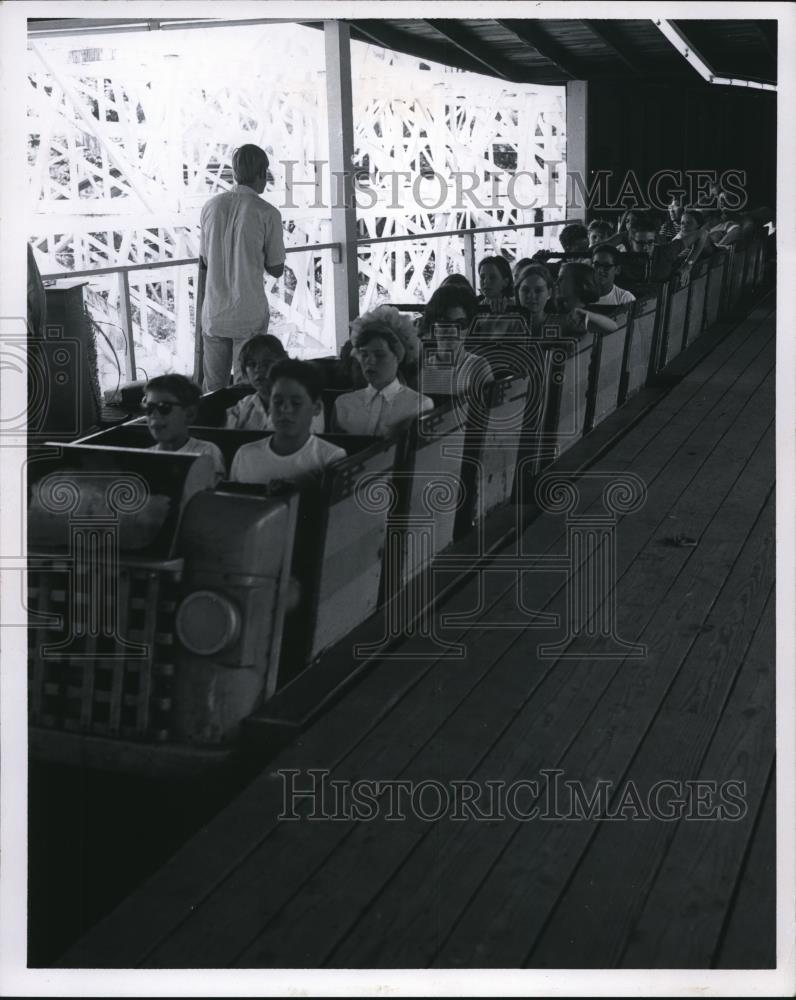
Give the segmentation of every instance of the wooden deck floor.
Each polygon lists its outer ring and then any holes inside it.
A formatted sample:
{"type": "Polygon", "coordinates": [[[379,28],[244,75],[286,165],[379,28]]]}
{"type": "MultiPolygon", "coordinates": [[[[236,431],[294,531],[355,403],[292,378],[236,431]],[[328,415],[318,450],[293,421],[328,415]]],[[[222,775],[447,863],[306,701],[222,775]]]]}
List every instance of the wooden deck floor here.
{"type": "MultiPolygon", "coordinates": [[[[448,614],[478,611],[475,627],[450,627],[441,634],[466,644],[465,659],[440,659],[427,638],[408,639],[402,648],[416,657],[383,663],[366,676],[165,867],[64,956],[58,965],[85,967],[349,967],[765,968],[774,966],[774,313],[771,295],[610,450],[580,482],[581,510],[600,511],[605,478],[630,470],[647,485],[647,502],[617,526],[617,631],[623,640],[646,646],[644,658],[618,658],[606,637],[577,638],[566,652],[577,657],[541,658],[537,646],[561,638],[563,630],[519,628],[516,590],[506,572],[486,574],[482,608],[473,582],[456,592],[441,611],[448,614]],[[408,813],[403,821],[385,819],[386,807],[372,821],[280,820],[287,768],[306,786],[309,768],[328,769],[337,781],[451,781],[542,781],[542,770],[559,770],[559,782],[579,782],[588,795],[601,779],[616,797],[637,790],[643,811],[657,782],[668,781],[660,801],[666,805],[686,782],[743,782],[741,817],[734,819],[630,819],[639,802],[625,798],[628,817],[611,820],[550,818],[426,819],[408,813]]],[[[526,576],[523,592],[526,606],[565,615],[565,573],[552,569],[526,576]]],[[[561,553],[567,541],[564,517],[546,514],[531,525],[522,541],[524,553],[561,553]]],[[[428,789],[422,804],[432,810],[438,799],[428,789]]],[[[523,792],[516,803],[527,810],[531,799],[523,792]]],[[[706,806],[713,786],[702,785],[706,806]]]]}

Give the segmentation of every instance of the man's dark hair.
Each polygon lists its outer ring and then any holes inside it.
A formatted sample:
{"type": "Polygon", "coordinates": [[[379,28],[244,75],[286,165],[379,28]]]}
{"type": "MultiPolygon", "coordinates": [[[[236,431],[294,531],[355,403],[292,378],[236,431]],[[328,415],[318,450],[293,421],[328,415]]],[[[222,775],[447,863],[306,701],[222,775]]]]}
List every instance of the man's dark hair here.
{"type": "Polygon", "coordinates": [[[616,247],[610,244],[596,244],[591,250],[592,261],[598,252],[607,253],[611,255],[614,266],[621,266],[622,254],[616,247]]]}
{"type": "Polygon", "coordinates": [[[269,160],[265,151],[259,146],[252,144],[245,144],[233,151],[232,164],[234,178],[237,184],[249,185],[267,173],[269,166],[269,160]]]}
{"type": "Polygon", "coordinates": [[[577,242],[582,241],[588,242],[588,231],[586,227],[579,223],[574,223],[568,225],[563,228],[559,236],[560,243],[564,251],[568,252],[574,247],[577,242]]]}
{"type": "Polygon", "coordinates": [[[285,359],[275,363],[270,370],[268,378],[272,388],[280,378],[291,379],[303,385],[313,402],[317,401],[321,396],[324,384],[324,379],[317,367],[310,362],[293,359],[285,359]]]}
{"type": "Polygon", "coordinates": [[[598,232],[602,234],[603,238],[607,238],[613,235],[614,231],[611,223],[604,219],[595,219],[590,222],[587,228],[588,233],[595,232],[598,232]]]}

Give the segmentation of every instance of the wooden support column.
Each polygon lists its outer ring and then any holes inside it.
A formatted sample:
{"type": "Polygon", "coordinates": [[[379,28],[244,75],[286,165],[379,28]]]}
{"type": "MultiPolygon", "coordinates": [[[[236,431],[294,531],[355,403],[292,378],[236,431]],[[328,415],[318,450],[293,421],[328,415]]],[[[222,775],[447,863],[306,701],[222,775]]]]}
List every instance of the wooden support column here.
{"type": "Polygon", "coordinates": [[[566,83],[566,158],[567,180],[567,217],[586,219],[587,207],[583,193],[589,189],[587,152],[588,140],[588,118],[587,114],[588,83],[583,80],[573,80],[566,83]]]}
{"type": "Polygon", "coordinates": [[[327,107],[329,146],[329,163],[332,241],[340,244],[340,253],[332,252],[332,263],[335,335],[338,348],[349,339],[349,324],[359,313],[356,211],[354,200],[353,171],[352,159],[354,151],[350,42],[350,27],[345,21],[327,20],[324,24],[327,94],[327,107]]]}

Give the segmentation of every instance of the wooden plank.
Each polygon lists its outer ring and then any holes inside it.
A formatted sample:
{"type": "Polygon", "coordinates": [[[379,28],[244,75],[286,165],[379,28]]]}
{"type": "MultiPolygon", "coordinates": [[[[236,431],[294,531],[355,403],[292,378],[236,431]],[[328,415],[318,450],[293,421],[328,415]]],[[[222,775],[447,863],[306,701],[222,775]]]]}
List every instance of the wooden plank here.
{"type": "MultiPolygon", "coordinates": [[[[389,923],[383,918],[377,941],[366,921],[356,927],[329,963],[336,965],[367,965],[376,961],[382,966],[424,964],[434,956],[434,942],[452,926],[491,862],[499,855],[510,832],[508,823],[500,822],[474,832],[466,825],[431,852],[416,851],[411,860],[412,871],[403,884],[414,886],[411,902],[390,889],[378,900],[379,912],[393,916],[389,923]]],[[[477,903],[465,912],[470,918],[467,938],[456,951],[442,951],[435,964],[444,965],[518,964],[500,951],[500,942],[509,929],[506,921],[491,940],[497,953],[492,957],[478,946],[491,917],[497,920],[506,901],[503,897],[487,915],[477,903]]],[[[537,773],[540,766],[554,766],[557,758],[550,746],[551,734],[545,726],[552,716],[554,733],[563,728],[570,740],[572,731],[557,714],[561,707],[545,686],[532,717],[542,731],[537,745],[532,730],[514,744],[537,754],[516,771],[515,777],[537,773]]],[[[640,563],[636,572],[647,573],[647,579],[636,580],[621,592],[649,594],[651,581],[667,578],[663,562],[640,563]]],[[[599,685],[597,678],[589,676],[589,665],[580,665],[570,678],[569,701],[577,691],[580,697],[589,699],[589,681],[599,685]]],[[[516,863],[509,881],[512,886],[518,872],[536,855],[532,846],[516,863]]],[[[623,718],[630,734],[636,733],[636,717],[623,711],[623,718]]],[[[622,679],[626,686],[638,674],[638,665],[626,669],[622,679]]],[[[549,895],[550,872],[556,870],[553,861],[538,877],[547,882],[549,895]]],[[[507,776],[507,769],[501,764],[486,771],[492,776],[507,776]]],[[[643,610],[656,602],[640,598],[634,610],[643,610]]],[[[695,483],[691,491],[695,498],[705,493],[695,483]]],[[[602,731],[612,732],[616,725],[608,719],[602,731]]],[[[660,698],[657,693],[649,700],[653,712],[660,698]]],[[[674,548],[668,557],[682,559],[682,553],[674,548]]],[[[653,681],[657,671],[648,670],[653,681]]],[[[482,698],[482,710],[488,709],[482,698]]],[[[710,518],[709,507],[704,516],[710,518]]],[[[518,924],[523,926],[524,914],[518,924]]]]}
{"type": "Polygon", "coordinates": [[[639,391],[646,383],[654,340],[656,313],[654,300],[650,303],[654,308],[647,308],[632,318],[626,364],[627,378],[626,394],[628,397],[639,391]]]}
{"type": "Polygon", "coordinates": [[[702,334],[704,320],[707,279],[707,272],[695,278],[691,282],[688,319],[685,340],[686,347],[702,334]]]}
{"type": "MultiPolygon", "coordinates": [[[[591,930],[603,945],[613,926],[608,900],[619,891],[633,894],[641,876],[635,865],[628,872],[626,859],[634,857],[632,836],[640,839],[648,824],[635,824],[631,835],[626,824],[614,824],[615,837],[626,834],[621,852],[613,849],[607,862],[604,855],[599,868],[586,864],[575,873],[572,893],[578,892],[581,909],[569,904],[569,894],[560,895],[594,832],[595,822],[536,823],[522,828],[489,873],[454,930],[454,934],[436,958],[435,965],[548,966],[561,962],[560,951],[567,952],[563,962],[567,967],[611,966],[616,960],[606,948],[593,953],[588,942],[572,928],[588,920],[591,930]],[[622,858],[622,878],[617,880],[617,858],[622,858]],[[557,915],[566,912],[568,921],[563,929],[557,915]],[[588,913],[582,911],[585,894],[590,895],[588,913]],[[533,948],[541,933],[545,950],[533,948]],[[592,878],[599,881],[599,888],[590,884],[592,878]]],[[[675,624],[682,615],[682,592],[678,586],[646,635],[657,642],[644,668],[621,672],[589,723],[591,739],[581,739],[561,761],[553,763],[591,788],[598,778],[620,782],[650,721],[656,717],[662,696],[689,651],[693,638],[679,634],[675,624]]],[[[694,613],[707,613],[716,599],[708,586],[696,593],[703,575],[701,566],[683,579],[694,613]]],[[[695,750],[681,730],[675,737],[669,732],[670,748],[686,746],[690,755],[695,750]]],[[[673,771],[661,764],[667,756],[663,747],[657,748],[662,757],[655,761],[655,779],[673,771]]],[[[646,785],[637,772],[632,774],[641,788],[646,785]]],[[[647,851],[639,860],[649,866],[647,851]]],[[[460,865],[473,861],[460,858],[460,865]]]]}
{"type": "Polygon", "coordinates": [[[769,779],[750,848],[724,931],[715,966],[721,969],[776,968],[776,934],[760,930],[774,927],[776,919],[776,782],[774,772],[769,779]]]}
{"type": "MultiPolygon", "coordinates": [[[[707,379],[701,373],[702,365],[689,374],[669,393],[660,402],[644,420],[620,440],[612,450],[611,456],[614,463],[626,463],[631,468],[641,449],[662,429],[672,422],[688,425],[690,418],[695,421],[689,428],[701,425],[724,395],[734,391],[737,381],[747,382],[753,375],[755,359],[762,357],[764,351],[770,351],[774,332],[773,316],[765,315],[755,327],[747,327],[742,337],[732,336],[726,345],[728,355],[720,366],[716,365],[715,355],[706,360],[707,379]]],[[[681,440],[688,441],[687,435],[681,440]]]]}
{"type": "Polygon", "coordinates": [[[688,312],[689,288],[679,289],[669,296],[669,302],[667,322],[665,365],[669,364],[683,349],[683,341],[688,312]]]}
{"type": "MultiPolygon", "coordinates": [[[[494,646],[495,641],[495,637],[493,633],[489,633],[489,640],[490,646],[494,646]]],[[[179,960],[171,953],[168,961],[176,962],[179,960]]],[[[403,725],[399,727],[399,732],[405,732],[405,728],[403,725]]],[[[326,757],[323,761],[323,763],[328,763],[330,758],[326,757]]],[[[215,925],[215,921],[211,919],[210,924],[211,927],[215,925]]]]}
{"type": "Polygon", "coordinates": [[[599,370],[597,374],[596,396],[593,422],[596,426],[611,413],[616,410],[625,352],[625,341],[628,335],[628,325],[623,325],[613,333],[601,335],[601,344],[599,370]]]}
{"type": "MultiPolygon", "coordinates": [[[[624,968],[703,968],[713,964],[724,920],[732,899],[774,759],[775,741],[774,678],[775,640],[774,592],[772,588],[737,681],[721,717],[716,733],[697,777],[706,782],[743,782],[743,789],[736,788],[734,794],[742,796],[742,802],[735,801],[727,819],[717,821],[681,820],[620,962],[624,968]]],[[[759,925],[756,934],[776,939],[775,921],[759,925]]],[[[769,872],[770,885],[764,895],[772,898],[775,872],[769,872]]]]}
{"type": "MultiPolygon", "coordinates": [[[[313,822],[305,818],[311,807],[306,801],[295,810],[304,817],[300,822],[277,824],[268,837],[168,940],[147,956],[146,967],[189,967],[198,961],[209,966],[228,966],[263,925],[288,903],[299,883],[321,865],[343,837],[357,826],[353,821],[313,822]]],[[[440,662],[421,679],[411,699],[403,698],[361,744],[351,749],[357,753],[353,761],[348,758],[334,768],[335,779],[359,780],[382,779],[395,776],[409,762],[428,737],[492,667],[496,648],[501,648],[490,631],[469,642],[466,659],[440,662]]],[[[336,715],[349,715],[338,710],[336,715]]]]}
{"type": "Polygon", "coordinates": [[[705,319],[706,327],[710,327],[717,321],[720,310],[725,270],[728,264],[727,254],[722,254],[721,264],[710,267],[708,273],[708,286],[706,296],[706,310],[705,319]]]}
{"type": "MultiPolygon", "coordinates": [[[[150,949],[173,929],[265,838],[275,825],[282,798],[282,786],[272,770],[259,777],[241,797],[179,851],[169,866],[148,882],[64,956],[63,965],[113,965],[124,967],[140,964],[150,949]]],[[[385,664],[367,676],[347,695],[344,713],[332,712],[320,719],[298,744],[280,756],[274,766],[310,767],[333,766],[386,716],[433,665],[424,663],[385,664]]],[[[761,351],[761,341],[748,335],[762,321],[759,313],[738,326],[723,345],[730,354],[729,360],[712,358],[704,362],[705,377],[695,374],[688,385],[681,385],[672,393],[687,398],[697,396],[703,383],[714,371],[724,371],[740,363],[744,351],[761,351]]],[[[467,609],[471,594],[466,588],[455,596],[448,610],[467,609]]],[[[650,435],[633,428],[634,454],[655,434],[655,426],[650,435]]],[[[671,446],[676,452],[690,431],[684,428],[678,437],[672,437],[671,446]]]]}
{"type": "MultiPolygon", "coordinates": [[[[724,705],[741,666],[770,589],[774,570],[773,493],[757,521],[715,604],[703,621],[715,634],[700,635],[668,692],[628,771],[616,776],[632,780],[639,789],[648,789],[658,780],[684,781],[694,778],[724,709],[724,705]]],[[[523,938],[527,965],[554,967],[565,953],[569,964],[578,967],[616,967],[673,832],[670,824],[653,819],[648,822],[601,824],[573,883],[557,901],[556,910],[537,942],[530,934],[523,938]],[[622,858],[621,879],[616,878],[616,858],[622,858]]],[[[751,511],[747,508],[722,517],[713,536],[726,539],[739,524],[745,532],[751,511]]],[[[561,861],[562,844],[549,845],[561,861]]],[[[700,966],[709,965],[710,955],[701,955],[700,966]]],[[[551,855],[547,847],[542,858],[550,864],[551,855]]],[[[695,595],[692,591],[688,599],[693,604],[695,595]]],[[[752,476],[754,462],[746,476],[752,476]]],[[[765,480],[771,483],[771,470],[765,480]]]]}

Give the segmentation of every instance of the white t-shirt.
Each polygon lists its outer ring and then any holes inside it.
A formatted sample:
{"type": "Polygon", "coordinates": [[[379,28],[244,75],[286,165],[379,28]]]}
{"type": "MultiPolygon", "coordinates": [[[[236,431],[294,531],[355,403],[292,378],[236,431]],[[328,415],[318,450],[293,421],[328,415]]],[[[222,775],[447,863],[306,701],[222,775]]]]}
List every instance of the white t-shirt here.
{"type": "Polygon", "coordinates": [[[277,209],[259,197],[255,191],[245,185],[235,185],[231,190],[214,196],[203,207],[200,218],[200,254],[208,264],[202,314],[202,333],[209,336],[239,339],[245,339],[254,334],[267,332],[269,311],[264,284],[264,268],[283,264],[285,260],[281,215],[277,209]]]}
{"type": "Polygon", "coordinates": [[[336,399],[334,412],[335,426],[345,433],[368,436],[383,436],[398,425],[434,408],[434,401],[395,380],[379,392],[370,385],[363,389],[341,395],[336,399]]]}
{"type": "MultiPolygon", "coordinates": [[[[255,392],[244,397],[232,407],[228,408],[226,412],[226,428],[244,430],[274,430],[273,424],[270,415],[267,411],[259,394],[255,392]]],[[[323,409],[319,414],[313,417],[310,430],[314,434],[321,434],[325,432],[325,421],[323,409]]]]}
{"type": "Polygon", "coordinates": [[[600,297],[597,301],[597,305],[615,306],[628,304],[634,302],[636,298],[634,294],[627,290],[614,285],[611,291],[600,297]]]}
{"type": "Polygon", "coordinates": [[[214,443],[190,437],[182,447],[173,451],[164,448],[158,443],[148,450],[172,453],[190,453],[208,456],[212,461],[217,481],[226,478],[226,467],[221,450],[214,443]]]}
{"type": "Polygon", "coordinates": [[[244,445],[238,450],[232,464],[230,479],[237,482],[266,484],[279,480],[290,482],[300,487],[317,482],[326,467],[346,457],[346,452],[341,448],[311,434],[304,446],[295,453],[285,456],[276,455],[271,448],[271,438],[244,445]]]}

